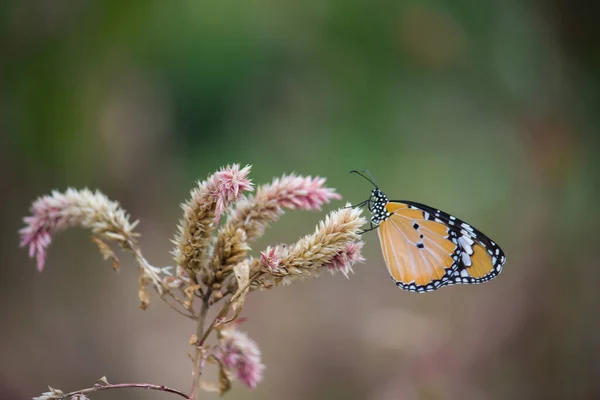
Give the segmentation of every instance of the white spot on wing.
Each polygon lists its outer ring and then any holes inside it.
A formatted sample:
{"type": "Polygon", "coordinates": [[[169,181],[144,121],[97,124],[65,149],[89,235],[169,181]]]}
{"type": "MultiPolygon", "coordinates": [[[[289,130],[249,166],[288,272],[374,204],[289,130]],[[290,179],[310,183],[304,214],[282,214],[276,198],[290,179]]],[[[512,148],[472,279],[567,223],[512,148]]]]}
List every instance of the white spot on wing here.
{"type": "Polygon", "coordinates": [[[470,236],[464,235],[463,234],[462,239],[470,245],[473,245],[474,243],[474,242],[470,236]]]}
{"type": "Polygon", "coordinates": [[[468,267],[472,265],[471,259],[469,255],[469,254],[465,253],[467,252],[462,252],[462,260],[464,265],[468,267]]]}
{"type": "Polygon", "coordinates": [[[473,250],[471,246],[474,242],[467,237],[463,235],[461,236],[460,236],[458,240],[461,246],[466,252],[469,256],[473,254],[473,250]]]}

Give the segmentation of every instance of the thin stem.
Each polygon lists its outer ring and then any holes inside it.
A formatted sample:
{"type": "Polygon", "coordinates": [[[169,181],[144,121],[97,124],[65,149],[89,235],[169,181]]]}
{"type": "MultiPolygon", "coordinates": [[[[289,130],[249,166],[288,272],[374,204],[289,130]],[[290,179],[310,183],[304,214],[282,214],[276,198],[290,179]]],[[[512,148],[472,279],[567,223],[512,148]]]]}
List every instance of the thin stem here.
{"type": "Polygon", "coordinates": [[[177,307],[176,305],[171,303],[168,299],[169,297],[175,300],[180,304],[179,300],[175,296],[170,293],[168,298],[164,293],[161,297],[166,304],[174,310],[187,318],[194,320],[196,320],[195,316],[192,314],[188,312],[186,312],[177,307]]]}
{"type": "MultiPolygon", "coordinates": [[[[191,392],[190,393],[190,399],[195,399],[195,394],[200,382],[200,376],[201,376],[204,358],[204,352],[200,344],[196,342],[196,350],[195,355],[193,359],[193,375],[194,375],[191,392]]],[[[196,337],[200,337],[203,335],[204,323],[209,306],[208,303],[208,299],[210,296],[210,289],[205,297],[203,297],[200,312],[197,318],[196,337]]]]}
{"type": "Polygon", "coordinates": [[[67,399],[72,397],[72,396],[94,392],[112,389],[133,388],[137,388],[151,390],[166,392],[176,394],[188,400],[192,398],[178,390],[167,387],[168,386],[142,383],[123,383],[121,384],[115,384],[97,385],[93,387],[80,390],[65,394],[61,399],[67,399]]]}
{"type": "Polygon", "coordinates": [[[144,270],[152,280],[161,298],[167,305],[180,314],[191,319],[195,319],[193,312],[187,312],[183,311],[173,304],[168,301],[168,297],[185,307],[184,302],[176,296],[170,291],[165,292],[160,279],[156,272],[157,268],[151,265],[142,254],[141,249],[134,241],[130,240],[126,242],[126,246],[133,254],[140,268],[144,270]]]}
{"type": "Polygon", "coordinates": [[[202,335],[204,326],[205,319],[208,311],[209,306],[208,303],[208,299],[210,296],[210,294],[203,298],[200,313],[198,320],[197,331],[198,336],[202,335]]]}
{"type": "Polygon", "coordinates": [[[226,302],[221,310],[212,322],[208,329],[204,333],[202,337],[198,342],[198,346],[202,346],[209,335],[216,325],[218,321],[226,315],[229,309],[229,306],[248,288],[249,288],[252,283],[264,273],[262,272],[258,272],[249,279],[249,280],[242,288],[238,288],[237,292],[231,297],[226,302]]]}

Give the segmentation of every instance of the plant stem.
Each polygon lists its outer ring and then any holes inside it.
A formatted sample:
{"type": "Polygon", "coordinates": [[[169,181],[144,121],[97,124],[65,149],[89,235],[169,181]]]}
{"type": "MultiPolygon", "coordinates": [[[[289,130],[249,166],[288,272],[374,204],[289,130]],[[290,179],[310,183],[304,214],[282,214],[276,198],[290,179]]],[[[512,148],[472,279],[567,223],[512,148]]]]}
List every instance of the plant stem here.
{"type": "Polygon", "coordinates": [[[142,389],[153,390],[171,393],[176,394],[186,399],[191,399],[191,397],[175,389],[170,388],[163,385],[158,385],[142,383],[123,383],[121,384],[116,384],[96,385],[92,387],[80,390],[65,394],[61,399],[69,399],[73,396],[80,394],[84,394],[88,393],[112,389],[133,388],[138,388],[142,389]]]}
{"type": "Polygon", "coordinates": [[[165,291],[165,289],[157,276],[155,276],[154,271],[156,268],[151,265],[142,254],[141,249],[134,241],[130,240],[125,243],[126,244],[125,248],[129,250],[133,255],[139,267],[147,272],[155,285],[155,288],[164,302],[175,311],[184,316],[191,319],[195,319],[194,315],[187,309],[184,311],[180,309],[175,305],[168,301],[168,297],[185,308],[183,301],[176,296],[170,291],[165,291]]]}
{"type": "Polygon", "coordinates": [[[168,299],[171,298],[175,300],[178,304],[181,304],[177,298],[171,294],[169,292],[169,296],[168,298],[165,294],[161,295],[161,299],[171,308],[183,316],[190,319],[195,320],[196,320],[195,316],[178,308],[177,305],[171,303],[168,299]]]}
{"type": "MultiPolygon", "coordinates": [[[[195,394],[200,382],[200,378],[202,371],[201,363],[204,357],[204,353],[200,343],[197,341],[195,355],[193,359],[193,373],[194,377],[193,380],[192,387],[189,398],[191,399],[195,399],[195,394]]],[[[198,338],[203,335],[204,323],[209,306],[208,305],[208,299],[210,296],[210,289],[207,294],[202,299],[201,309],[199,314],[197,318],[197,322],[196,337],[198,338]]]]}
{"type": "Polygon", "coordinates": [[[198,342],[198,346],[202,346],[209,335],[216,325],[218,321],[226,315],[228,311],[230,306],[238,297],[242,295],[247,288],[259,277],[264,273],[262,272],[258,272],[251,277],[244,287],[238,288],[237,292],[228,299],[221,310],[212,322],[208,329],[204,333],[202,337],[198,342]]]}

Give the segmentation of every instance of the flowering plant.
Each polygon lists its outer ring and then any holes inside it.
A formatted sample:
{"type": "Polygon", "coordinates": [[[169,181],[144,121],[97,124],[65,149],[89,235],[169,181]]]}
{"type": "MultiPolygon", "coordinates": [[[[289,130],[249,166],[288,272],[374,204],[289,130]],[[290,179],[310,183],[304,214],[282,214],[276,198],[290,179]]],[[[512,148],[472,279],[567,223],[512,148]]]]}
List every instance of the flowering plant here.
{"type": "Polygon", "coordinates": [[[253,390],[262,379],[264,367],[258,345],[237,327],[236,321],[242,310],[246,296],[251,291],[268,289],[319,275],[324,270],[341,273],[347,277],[353,264],[363,260],[360,253],[362,245],[359,236],[360,228],[365,222],[360,209],[345,207],[331,213],[316,228],[315,232],[303,237],[294,244],[269,246],[257,258],[250,255],[250,243],[262,235],[269,224],[276,221],[286,209],[319,210],[324,203],[341,198],[333,189],[325,187],[325,179],[286,175],[258,188],[255,195],[243,195],[254,190],[254,185],[248,177],[251,168],[235,164],[223,168],[202,181],[191,192],[190,199],[182,205],[183,214],[173,241],[175,266],[159,267],[151,265],[142,254],[135,229],[138,222],[130,222],[129,216],[119,204],[97,191],[69,189],[63,193],[55,191],[36,200],[31,207],[31,215],[24,218],[26,226],[20,231],[23,246],[29,246],[29,255],[37,259],[38,271],[43,270],[52,236],[62,230],[77,226],[89,229],[103,257],[112,260],[113,269],[120,268],[120,261],[108,243],[116,243],[125,251],[132,253],[140,271],[138,292],[142,310],[150,306],[150,293],[153,289],[173,310],[196,322],[196,332],[191,336],[193,384],[189,394],[165,386],[143,383],[111,384],[104,376],[94,386],[68,393],[53,388],[34,399],[43,400],[62,399],[85,400],[90,392],[128,387],[151,389],[176,394],[187,399],[196,399],[200,389],[225,393],[230,389],[232,380],[237,379],[253,390]],[[200,381],[203,370],[210,363],[219,369],[218,383],[200,381]],[[210,325],[205,322],[208,309],[218,304],[222,307],[210,325]],[[219,228],[219,223],[225,214],[227,220],[219,228]],[[211,333],[215,340],[210,344],[211,333]]]}

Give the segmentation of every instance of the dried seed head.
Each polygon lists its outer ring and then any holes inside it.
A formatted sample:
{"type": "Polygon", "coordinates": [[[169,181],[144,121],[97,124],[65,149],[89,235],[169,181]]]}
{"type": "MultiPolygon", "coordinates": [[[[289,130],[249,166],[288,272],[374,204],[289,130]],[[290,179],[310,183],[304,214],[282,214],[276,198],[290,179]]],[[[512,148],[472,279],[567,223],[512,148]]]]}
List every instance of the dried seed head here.
{"type": "Polygon", "coordinates": [[[237,229],[233,226],[227,225],[223,229],[217,239],[213,252],[213,258],[212,265],[213,271],[221,271],[239,263],[246,258],[249,247],[247,244],[247,240],[245,231],[241,229],[237,229]]]}
{"type": "Polygon", "coordinates": [[[229,224],[245,230],[249,240],[254,240],[262,235],[266,226],[279,218],[285,208],[305,210],[319,210],[323,204],[327,203],[333,199],[341,199],[340,195],[335,193],[334,189],[324,187],[325,178],[315,177],[303,177],[292,174],[275,179],[271,184],[259,186],[256,196],[251,196],[246,200],[239,202],[230,219],[229,224]]]}
{"type": "Polygon", "coordinates": [[[67,228],[77,226],[91,229],[93,234],[101,240],[114,240],[125,246],[129,243],[134,243],[136,235],[133,231],[138,222],[130,223],[129,217],[116,201],[111,201],[103,194],[98,191],[94,193],[87,189],[78,190],[70,188],[64,193],[54,191],[49,195],[38,198],[33,204],[30,210],[32,215],[24,218],[26,226],[20,230],[21,238],[21,246],[29,246],[29,257],[37,256],[37,270],[42,271],[45,261],[47,247],[51,244],[52,235],[67,228]]]}
{"type": "Polygon", "coordinates": [[[176,262],[193,276],[201,270],[203,261],[207,256],[207,251],[210,245],[212,232],[224,210],[242,197],[242,192],[253,190],[253,185],[247,177],[250,170],[250,165],[241,169],[237,163],[224,168],[212,175],[207,180],[198,183],[198,187],[191,191],[191,199],[182,205],[184,215],[178,226],[178,232],[173,241],[176,245],[173,252],[176,262]]]}
{"type": "Polygon", "coordinates": [[[362,246],[358,234],[361,226],[365,223],[365,219],[361,216],[362,210],[355,208],[344,208],[331,213],[317,227],[315,233],[303,237],[296,243],[290,246],[270,248],[263,252],[260,259],[253,260],[251,268],[253,273],[267,266],[271,257],[276,257],[278,261],[278,269],[267,269],[254,287],[262,289],[293,282],[299,278],[309,278],[318,276],[324,267],[332,271],[339,271],[347,275],[353,263],[363,260],[359,252],[362,246]]]}
{"type": "Polygon", "coordinates": [[[343,251],[337,253],[325,266],[331,273],[340,272],[347,278],[349,273],[353,272],[352,265],[358,262],[363,262],[364,260],[361,254],[361,250],[363,246],[363,242],[355,242],[347,245],[343,251]]]}

